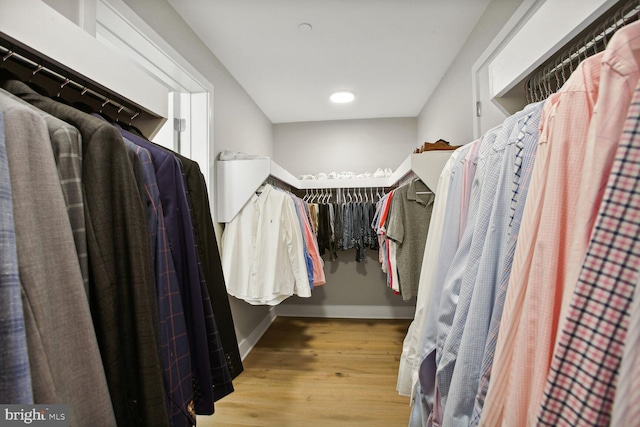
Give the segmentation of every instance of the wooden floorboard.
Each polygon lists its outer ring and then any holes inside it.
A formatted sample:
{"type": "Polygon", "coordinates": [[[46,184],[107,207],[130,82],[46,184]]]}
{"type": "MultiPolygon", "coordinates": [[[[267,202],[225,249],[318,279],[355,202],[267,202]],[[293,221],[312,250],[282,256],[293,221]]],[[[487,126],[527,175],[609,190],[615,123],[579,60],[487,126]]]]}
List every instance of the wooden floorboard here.
{"type": "Polygon", "coordinates": [[[316,427],[335,426],[400,427],[407,426],[410,412],[409,398],[397,395],[396,384],[402,344],[411,320],[322,319],[278,317],[244,361],[245,371],[234,380],[235,392],[215,403],[215,414],[208,417],[198,417],[198,426],[255,427],[316,427]]]}

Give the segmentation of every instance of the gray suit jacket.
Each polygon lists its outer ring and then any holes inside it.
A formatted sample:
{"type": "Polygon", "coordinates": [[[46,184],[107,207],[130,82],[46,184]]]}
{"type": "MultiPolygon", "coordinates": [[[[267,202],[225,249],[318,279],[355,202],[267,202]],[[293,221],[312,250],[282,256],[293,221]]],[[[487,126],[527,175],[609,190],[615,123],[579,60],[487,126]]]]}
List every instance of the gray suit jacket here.
{"type": "Polygon", "coordinates": [[[45,121],[35,112],[0,93],[0,107],[4,112],[6,145],[13,199],[17,252],[33,391],[35,403],[69,404],[71,424],[76,426],[95,425],[111,426],[116,423],[83,283],[69,219],[56,167],[45,121]]]}
{"type": "Polygon", "coordinates": [[[13,201],[6,150],[3,113],[0,107],[0,314],[0,343],[0,365],[2,369],[0,376],[0,402],[15,404],[33,404],[33,397],[30,371],[27,348],[23,307],[21,295],[21,285],[19,279],[17,252],[15,234],[13,201]]]}
{"type": "Polygon", "coordinates": [[[113,126],[78,110],[38,94],[22,82],[9,80],[0,83],[1,87],[28,102],[77,128],[81,132],[83,148],[83,168],[82,177],[85,199],[85,214],[89,260],[89,291],[91,312],[118,426],[168,426],[159,351],[157,326],[158,322],[157,305],[145,211],[137,189],[131,163],[128,158],[121,136],[113,126]]]}
{"type": "Polygon", "coordinates": [[[48,129],[58,173],[66,203],[67,210],[70,220],[79,261],[84,284],[88,293],[88,261],[86,232],[84,208],[84,198],[82,188],[82,143],[80,134],[77,129],[63,121],[58,119],[10,93],[0,88],[0,93],[3,93],[28,107],[44,118],[48,129]]]}

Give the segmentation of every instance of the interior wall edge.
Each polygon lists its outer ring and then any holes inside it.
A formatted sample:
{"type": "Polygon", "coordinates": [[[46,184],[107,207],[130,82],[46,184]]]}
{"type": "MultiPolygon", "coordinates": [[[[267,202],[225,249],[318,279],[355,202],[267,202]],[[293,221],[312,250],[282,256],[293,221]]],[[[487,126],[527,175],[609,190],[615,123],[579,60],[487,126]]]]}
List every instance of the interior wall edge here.
{"type": "Polygon", "coordinates": [[[239,349],[241,358],[243,361],[255,346],[276,318],[277,316],[276,311],[272,307],[267,314],[263,319],[252,331],[248,336],[240,340],[238,344],[239,349]]]}

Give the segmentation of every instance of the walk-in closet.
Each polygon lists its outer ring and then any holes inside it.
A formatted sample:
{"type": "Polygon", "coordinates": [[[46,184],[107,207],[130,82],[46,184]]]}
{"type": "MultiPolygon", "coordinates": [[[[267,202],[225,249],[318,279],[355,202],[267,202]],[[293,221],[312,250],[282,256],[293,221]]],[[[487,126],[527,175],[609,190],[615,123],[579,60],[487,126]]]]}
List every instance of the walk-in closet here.
{"type": "Polygon", "coordinates": [[[0,425],[301,427],[318,426],[639,426],[640,383],[640,0],[0,0],[0,425]]]}

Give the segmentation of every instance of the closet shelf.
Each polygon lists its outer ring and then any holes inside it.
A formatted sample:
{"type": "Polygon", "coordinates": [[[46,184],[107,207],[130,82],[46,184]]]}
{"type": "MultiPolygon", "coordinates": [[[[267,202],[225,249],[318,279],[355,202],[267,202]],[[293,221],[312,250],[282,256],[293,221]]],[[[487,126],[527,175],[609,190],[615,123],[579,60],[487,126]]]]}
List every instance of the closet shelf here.
{"type": "Polygon", "coordinates": [[[268,158],[248,160],[236,160],[216,161],[216,221],[223,223],[230,222],[242,208],[256,190],[269,178],[273,178],[295,189],[301,190],[310,189],[389,187],[394,186],[412,174],[420,178],[432,191],[436,189],[440,173],[453,151],[433,151],[408,156],[390,177],[376,178],[331,179],[309,180],[300,180],[268,158]]]}

